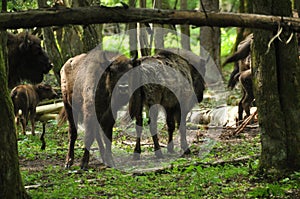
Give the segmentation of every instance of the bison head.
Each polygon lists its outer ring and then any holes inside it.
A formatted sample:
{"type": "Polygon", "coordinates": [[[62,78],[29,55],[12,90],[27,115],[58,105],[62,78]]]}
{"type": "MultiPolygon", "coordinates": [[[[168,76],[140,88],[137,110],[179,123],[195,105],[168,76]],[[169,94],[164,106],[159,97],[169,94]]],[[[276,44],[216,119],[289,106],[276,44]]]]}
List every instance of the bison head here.
{"type": "Polygon", "coordinates": [[[52,65],[47,55],[41,46],[41,40],[35,36],[27,33],[20,33],[16,35],[8,33],[8,39],[7,44],[8,48],[9,76],[8,74],[9,83],[9,87],[12,87],[20,82],[20,81],[25,80],[30,82],[34,84],[42,82],[44,74],[47,74],[52,67],[52,65]]]}
{"type": "Polygon", "coordinates": [[[36,85],[35,84],[36,90],[36,91],[38,94],[40,98],[40,100],[47,99],[53,99],[58,97],[57,93],[54,90],[50,85],[41,83],[36,85]]]}
{"type": "Polygon", "coordinates": [[[121,77],[125,75],[126,77],[126,72],[128,72],[132,67],[132,61],[121,54],[120,56],[116,57],[111,60],[109,65],[106,71],[108,73],[106,77],[106,83],[107,89],[111,94],[114,88],[115,90],[116,88],[117,93],[121,95],[128,95],[128,78],[124,78],[124,76],[121,80],[121,77]]]}

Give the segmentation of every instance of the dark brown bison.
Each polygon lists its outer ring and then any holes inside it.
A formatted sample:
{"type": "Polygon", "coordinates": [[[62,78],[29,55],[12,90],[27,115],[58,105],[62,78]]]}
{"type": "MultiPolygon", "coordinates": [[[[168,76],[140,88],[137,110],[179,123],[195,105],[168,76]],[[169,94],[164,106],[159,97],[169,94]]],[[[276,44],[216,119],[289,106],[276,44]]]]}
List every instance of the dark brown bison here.
{"type": "Polygon", "coordinates": [[[251,71],[251,46],[253,39],[253,34],[250,34],[246,39],[241,42],[240,43],[236,52],[232,55],[227,58],[223,64],[223,66],[229,63],[234,62],[235,62],[235,67],[232,73],[231,74],[228,85],[231,89],[233,89],[238,81],[241,83],[243,95],[242,98],[239,103],[238,114],[238,120],[240,123],[243,119],[243,111],[245,110],[247,116],[251,115],[250,114],[250,109],[251,105],[254,100],[254,96],[252,87],[253,87],[251,71]]]}
{"type": "Polygon", "coordinates": [[[94,140],[97,141],[103,162],[111,166],[114,165],[111,153],[112,129],[115,122],[114,116],[119,108],[129,101],[128,90],[128,82],[119,82],[120,77],[132,68],[132,62],[133,61],[118,53],[103,51],[96,48],[86,54],[82,54],[68,60],[61,69],[61,87],[63,98],[64,106],[69,124],[69,147],[66,159],[66,168],[70,167],[74,161],[74,145],[77,138],[77,131],[76,126],[81,117],[85,128],[85,138],[84,136],[85,150],[81,165],[81,169],[86,169],[89,161],[89,150],[94,140]],[[115,93],[115,98],[112,98],[113,92],[115,93]],[[105,136],[102,136],[101,131],[102,129],[105,136]],[[102,143],[104,138],[105,145],[102,143]]]}
{"type": "Polygon", "coordinates": [[[35,135],[35,122],[36,108],[39,102],[44,99],[52,99],[56,97],[57,97],[57,93],[54,91],[50,85],[43,84],[41,83],[42,84],[33,85],[29,84],[25,85],[19,85],[13,88],[10,95],[14,106],[14,113],[16,118],[15,119],[18,126],[19,122],[21,122],[22,127],[22,131],[25,136],[26,128],[29,119],[31,121],[32,129],[32,135],[35,135]]]}
{"type": "Polygon", "coordinates": [[[161,158],[162,154],[158,140],[157,131],[157,121],[158,109],[157,104],[161,105],[165,110],[166,114],[166,121],[168,128],[168,152],[174,152],[173,135],[176,123],[178,125],[181,138],[180,140],[181,148],[184,154],[191,153],[186,138],[186,117],[188,113],[196,103],[201,102],[203,98],[203,92],[205,88],[205,84],[201,74],[185,59],[180,56],[169,51],[161,51],[156,55],[143,57],[137,60],[135,69],[138,70],[137,75],[135,75],[130,87],[131,88],[138,85],[141,87],[137,88],[134,88],[134,93],[130,101],[129,112],[132,118],[136,118],[136,131],[137,135],[136,144],[134,151],[134,159],[140,159],[141,148],[140,144],[143,122],[142,113],[144,105],[149,110],[150,126],[150,130],[154,144],[155,155],[159,158],[161,158]]]}
{"type": "Polygon", "coordinates": [[[8,46],[8,64],[9,68],[8,73],[8,87],[12,88],[17,85],[23,80],[25,80],[33,84],[41,83],[43,79],[43,75],[48,73],[52,66],[47,55],[41,46],[41,40],[35,36],[27,33],[20,33],[16,35],[8,32],[7,48],[8,46]]]}

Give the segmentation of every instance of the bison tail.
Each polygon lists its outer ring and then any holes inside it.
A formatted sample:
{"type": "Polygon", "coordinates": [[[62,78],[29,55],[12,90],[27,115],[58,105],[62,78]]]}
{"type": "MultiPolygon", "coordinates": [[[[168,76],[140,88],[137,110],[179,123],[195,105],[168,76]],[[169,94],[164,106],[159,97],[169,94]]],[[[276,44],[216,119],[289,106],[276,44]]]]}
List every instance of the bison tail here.
{"type": "Polygon", "coordinates": [[[21,109],[19,109],[18,112],[18,116],[21,116],[23,113],[21,109]]]}
{"type": "Polygon", "coordinates": [[[58,125],[59,127],[63,125],[67,120],[67,114],[65,108],[63,107],[60,112],[58,118],[57,117],[58,125]]]}

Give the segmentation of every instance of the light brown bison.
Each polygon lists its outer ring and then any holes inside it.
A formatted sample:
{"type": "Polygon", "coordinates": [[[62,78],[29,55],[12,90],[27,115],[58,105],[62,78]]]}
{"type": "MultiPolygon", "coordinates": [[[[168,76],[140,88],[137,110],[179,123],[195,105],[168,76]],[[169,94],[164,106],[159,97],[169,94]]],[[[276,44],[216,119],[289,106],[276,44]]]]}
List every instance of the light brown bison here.
{"type": "Polygon", "coordinates": [[[41,45],[41,40],[35,36],[27,33],[20,33],[16,35],[8,32],[7,48],[8,46],[8,87],[12,88],[17,85],[23,80],[25,80],[33,84],[36,84],[42,82],[44,74],[47,74],[52,67],[52,65],[49,60],[48,56],[42,48],[41,45]]]}
{"type": "Polygon", "coordinates": [[[64,106],[69,124],[69,144],[65,167],[70,167],[74,161],[74,145],[77,138],[77,125],[81,117],[85,128],[85,134],[84,138],[85,148],[84,155],[81,164],[81,169],[86,169],[89,161],[89,151],[92,144],[96,138],[103,162],[110,166],[114,165],[111,153],[112,129],[115,122],[114,115],[121,106],[128,102],[128,82],[121,82],[117,83],[124,74],[132,68],[132,61],[124,56],[117,53],[104,51],[96,48],[86,54],[82,54],[68,60],[61,69],[61,87],[63,98],[64,106]],[[112,99],[113,92],[116,92],[116,98],[112,99]],[[105,136],[102,137],[101,130],[103,130],[105,136]],[[105,145],[102,143],[104,138],[105,145]]]}
{"type": "Polygon", "coordinates": [[[154,144],[155,155],[159,158],[162,158],[162,154],[158,140],[157,131],[157,121],[158,109],[157,104],[161,105],[165,110],[166,114],[166,121],[168,128],[169,139],[168,140],[168,152],[174,152],[173,135],[176,123],[179,126],[181,150],[185,154],[191,153],[186,138],[186,117],[188,113],[196,103],[201,102],[203,98],[203,92],[205,88],[205,84],[202,75],[187,60],[180,56],[169,51],[162,50],[157,55],[142,57],[136,61],[136,68],[139,72],[135,75],[130,87],[140,85],[140,88],[134,89],[134,93],[130,101],[130,105],[129,109],[131,117],[136,119],[136,131],[137,135],[136,144],[134,151],[134,159],[140,159],[141,148],[140,143],[143,123],[142,112],[144,106],[149,110],[150,124],[150,130],[154,144]]]}
{"type": "Polygon", "coordinates": [[[238,50],[232,55],[227,58],[223,64],[223,66],[231,62],[235,62],[235,67],[232,73],[231,74],[228,85],[231,89],[233,89],[238,81],[241,83],[242,87],[243,96],[239,103],[238,114],[238,122],[241,122],[243,119],[243,111],[245,110],[247,116],[251,115],[250,114],[250,108],[254,100],[254,96],[252,86],[253,88],[251,69],[251,45],[253,41],[253,34],[250,34],[245,40],[241,41],[238,47],[238,50]]]}
{"type": "Polygon", "coordinates": [[[19,85],[13,88],[10,95],[14,106],[14,112],[16,119],[15,119],[18,126],[20,121],[22,126],[22,131],[25,136],[26,128],[29,119],[31,122],[32,130],[31,128],[32,135],[35,135],[35,122],[36,108],[39,102],[44,99],[52,99],[56,97],[57,97],[57,93],[54,91],[50,85],[48,85],[40,83],[41,84],[33,85],[29,84],[25,85],[19,85]]]}

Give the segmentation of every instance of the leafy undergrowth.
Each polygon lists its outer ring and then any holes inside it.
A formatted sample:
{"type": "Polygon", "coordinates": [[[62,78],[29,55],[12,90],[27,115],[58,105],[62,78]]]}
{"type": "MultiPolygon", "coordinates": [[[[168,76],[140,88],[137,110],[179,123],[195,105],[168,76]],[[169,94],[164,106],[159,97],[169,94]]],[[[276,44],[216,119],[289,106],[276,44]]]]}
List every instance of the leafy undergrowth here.
{"type": "MultiPolygon", "coordinates": [[[[205,130],[198,131],[197,138],[191,144],[193,155],[183,158],[177,158],[164,167],[147,172],[124,171],[112,168],[107,168],[93,155],[91,159],[89,171],[83,171],[79,169],[80,158],[83,154],[83,145],[80,136],[75,148],[75,163],[71,169],[64,169],[64,161],[67,150],[67,137],[66,128],[57,128],[55,122],[47,125],[46,141],[47,145],[46,150],[40,151],[40,145],[39,136],[25,135],[20,135],[18,143],[21,168],[24,184],[32,198],[296,198],[300,197],[300,173],[295,173],[276,181],[266,180],[254,174],[258,166],[258,157],[260,150],[258,129],[247,129],[237,137],[217,140],[211,150],[207,151],[206,155],[198,156],[203,140],[199,134],[205,133],[205,130]]],[[[132,151],[134,147],[122,144],[127,138],[120,130],[116,128],[114,133],[118,139],[114,145],[124,146],[124,150],[132,151]]],[[[154,156],[150,146],[143,153],[154,156]]]]}

